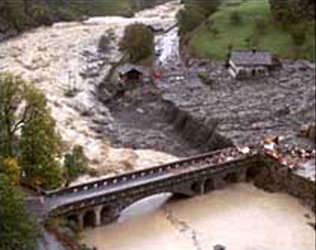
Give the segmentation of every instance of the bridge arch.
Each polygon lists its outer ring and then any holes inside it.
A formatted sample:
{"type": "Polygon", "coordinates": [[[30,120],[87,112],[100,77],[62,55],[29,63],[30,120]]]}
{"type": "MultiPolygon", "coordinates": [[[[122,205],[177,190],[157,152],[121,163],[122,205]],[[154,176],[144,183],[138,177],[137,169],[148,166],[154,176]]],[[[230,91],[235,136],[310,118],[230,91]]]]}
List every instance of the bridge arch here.
{"type": "Polygon", "coordinates": [[[140,202],[144,201],[147,199],[153,198],[164,194],[169,196],[166,200],[167,203],[168,201],[169,200],[175,198],[179,199],[184,198],[188,198],[192,196],[192,195],[186,192],[182,192],[178,191],[179,192],[173,191],[163,191],[161,192],[155,192],[150,194],[146,194],[133,197],[130,198],[123,201],[120,205],[118,211],[118,217],[124,212],[128,209],[140,202]]]}
{"type": "Polygon", "coordinates": [[[215,184],[213,178],[209,178],[205,180],[204,185],[204,193],[207,193],[212,191],[215,190],[215,184]]]}
{"type": "Polygon", "coordinates": [[[223,180],[224,180],[226,184],[230,184],[237,183],[239,179],[239,173],[237,172],[230,172],[226,174],[223,178],[223,180]]]}
{"type": "Polygon", "coordinates": [[[200,181],[196,181],[192,183],[191,186],[191,192],[192,190],[195,194],[199,194],[203,193],[203,183],[200,181]]]}
{"type": "Polygon", "coordinates": [[[92,209],[93,210],[89,210],[84,213],[83,218],[83,227],[93,227],[97,225],[97,217],[96,212],[92,209]]]}
{"type": "Polygon", "coordinates": [[[257,166],[251,166],[253,167],[249,167],[246,171],[246,181],[249,182],[255,181],[256,178],[261,172],[260,168],[257,166]]]}

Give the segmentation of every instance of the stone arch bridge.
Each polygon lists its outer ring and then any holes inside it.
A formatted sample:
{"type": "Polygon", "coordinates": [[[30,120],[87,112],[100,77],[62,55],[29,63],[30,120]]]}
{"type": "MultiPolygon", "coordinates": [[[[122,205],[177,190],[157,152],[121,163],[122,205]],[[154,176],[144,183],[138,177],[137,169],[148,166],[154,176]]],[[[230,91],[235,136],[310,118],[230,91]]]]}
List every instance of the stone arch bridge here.
{"type": "Polygon", "coordinates": [[[255,175],[261,162],[259,152],[252,152],[245,155],[234,149],[223,150],[197,156],[170,163],[109,178],[106,178],[84,184],[71,187],[52,192],[46,194],[45,211],[47,217],[66,217],[74,219],[78,224],[79,228],[83,228],[87,225],[97,226],[108,223],[118,218],[121,212],[133,203],[146,197],[161,193],[172,193],[178,195],[190,197],[203,194],[213,190],[222,188],[232,183],[248,181],[255,175]]]}

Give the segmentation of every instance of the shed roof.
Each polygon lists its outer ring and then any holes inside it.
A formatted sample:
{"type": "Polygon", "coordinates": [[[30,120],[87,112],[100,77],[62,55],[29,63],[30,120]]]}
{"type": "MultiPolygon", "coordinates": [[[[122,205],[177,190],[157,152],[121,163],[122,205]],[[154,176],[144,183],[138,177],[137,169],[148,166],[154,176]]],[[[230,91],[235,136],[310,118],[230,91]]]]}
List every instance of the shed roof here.
{"type": "Polygon", "coordinates": [[[230,60],[231,59],[233,63],[237,66],[259,66],[257,65],[263,66],[267,66],[272,65],[272,56],[270,52],[266,51],[246,50],[242,51],[242,50],[238,51],[232,51],[230,60]]]}
{"type": "Polygon", "coordinates": [[[139,72],[140,74],[144,74],[144,71],[139,67],[135,65],[131,64],[125,64],[121,66],[120,66],[118,70],[120,73],[124,75],[130,72],[130,71],[134,71],[134,70],[139,72]]]}

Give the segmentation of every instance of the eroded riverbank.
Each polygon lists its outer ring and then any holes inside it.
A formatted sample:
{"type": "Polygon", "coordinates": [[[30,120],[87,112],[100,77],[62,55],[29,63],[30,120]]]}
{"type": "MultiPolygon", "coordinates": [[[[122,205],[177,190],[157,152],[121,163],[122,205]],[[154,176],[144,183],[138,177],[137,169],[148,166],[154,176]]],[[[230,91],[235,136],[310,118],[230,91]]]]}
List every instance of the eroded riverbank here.
{"type": "Polygon", "coordinates": [[[92,246],[96,246],[100,250],[110,249],[115,250],[134,250],[138,249],[149,250],[210,250],[215,244],[223,244],[227,249],[242,250],[265,250],[269,249],[292,250],[315,250],[315,244],[314,240],[315,230],[308,224],[315,222],[315,216],[311,211],[304,207],[294,198],[288,195],[277,193],[273,194],[260,190],[249,184],[239,184],[195,198],[174,201],[164,204],[168,197],[162,195],[149,198],[128,208],[122,215],[118,223],[94,229],[90,228],[84,231],[82,242],[92,246]]]}

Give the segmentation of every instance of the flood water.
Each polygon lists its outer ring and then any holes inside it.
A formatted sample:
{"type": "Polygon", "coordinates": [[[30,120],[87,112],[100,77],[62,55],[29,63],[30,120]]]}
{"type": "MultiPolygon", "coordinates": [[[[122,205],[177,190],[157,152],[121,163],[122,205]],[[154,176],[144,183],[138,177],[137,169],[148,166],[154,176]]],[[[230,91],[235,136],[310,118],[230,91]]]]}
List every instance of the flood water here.
{"type": "Polygon", "coordinates": [[[308,209],[302,206],[298,200],[286,194],[270,194],[249,184],[237,184],[228,188],[210,193],[206,195],[193,198],[167,202],[171,195],[166,194],[150,197],[135,204],[123,211],[118,222],[98,228],[89,228],[84,231],[82,237],[82,243],[96,247],[100,250],[212,250],[215,244],[221,244],[228,250],[315,250],[315,230],[307,223],[312,223],[316,220],[314,214],[308,209]]]}

